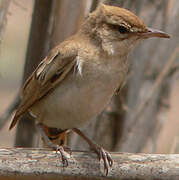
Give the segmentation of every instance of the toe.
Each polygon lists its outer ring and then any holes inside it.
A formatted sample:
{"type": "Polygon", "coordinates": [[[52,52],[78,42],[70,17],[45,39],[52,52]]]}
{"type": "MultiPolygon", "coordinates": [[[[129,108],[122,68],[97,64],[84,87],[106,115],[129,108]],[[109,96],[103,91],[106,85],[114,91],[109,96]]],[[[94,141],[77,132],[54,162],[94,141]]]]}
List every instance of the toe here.
{"type": "Polygon", "coordinates": [[[60,152],[61,157],[62,161],[63,167],[67,167],[68,165],[68,155],[70,155],[66,152],[65,152],[63,147],[58,145],[57,144],[56,151],[56,152],[60,152]]]}
{"type": "Polygon", "coordinates": [[[113,163],[112,157],[111,157],[110,153],[106,152],[107,157],[109,164],[110,167],[112,167],[113,163]]]}
{"type": "Polygon", "coordinates": [[[95,148],[93,147],[99,158],[100,161],[102,159],[104,163],[104,169],[106,176],[107,176],[109,172],[111,167],[112,167],[113,163],[112,157],[111,157],[110,153],[106,151],[101,147],[97,145],[95,145],[95,148]]]}
{"type": "Polygon", "coordinates": [[[108,156],[106,152],[105,153],[104,149],[100,150],[102,151],[102,156],[104,163],[104,169],[106,176],[107,176],[110,170],[110,164],[108,160],[108,156]]]}

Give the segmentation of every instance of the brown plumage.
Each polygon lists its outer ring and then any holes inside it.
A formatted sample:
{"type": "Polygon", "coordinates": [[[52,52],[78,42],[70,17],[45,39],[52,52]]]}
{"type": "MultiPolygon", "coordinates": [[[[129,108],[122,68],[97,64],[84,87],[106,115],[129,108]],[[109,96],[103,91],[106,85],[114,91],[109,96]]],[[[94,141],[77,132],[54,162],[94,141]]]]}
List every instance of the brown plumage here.
{"type": "MultiPolygon", "coordinates": [[[[66,57],[62,52],[59,51],[60,47],[58,45],[56,48],[52,50],[49,54],[39,65],[33,73],[27,80],[24,85],[22,91],[21,102],[13,118],[13,120],[11,124],[9,129],[11,129],[15,126],[17,122],[24,113],[29,110],[30,107],[32,106],[47,94],[59,83],[63,80],[66,75],[71,69],[74,65],[75,63],[73,59],[75,55],[72,53],[73,54],[68,53],[66,57]],[[59,59],[58,60],[58,66],[55,59],[58,55],[58,58],[60,58],[60,55],[63,61],[59,61],[59,59]],[[55,79],[57,80],[53,82],[53,78],[60,72],[61,72],[59,77],[55,79]]],[[[62,48],[60,49],[63,49],[63,45],[62,48]]]]}
{"type": "Polygon", "coordinates": [[[53,128],[65,130],[71,129],[85,139],[92,148],[104,162],[104,167],[107,175],[112,164],[112,160],[109,153],[102,148],[95,144],[82,134],[79,128],[99,114],[107,105],[114,94],[120,90],[126,78],[129,65],[128,59],[128,55],[132,48],[140,41],[147,38],[154,37],[170,38],[166,33],[148,28],[144,24],[138,17],[128,10],[117,7],[114,7],[101,4],[85,21],[78,33],[68,39],[53,49],[49,54],[39,65],[26,82],[22,91],[21,101],[9,129],[12,129],[20,118],[25,112],[30,111],[39,123],[38,127],[44,139],[48,145],[59,150],[62,156],[63,162],[68,162],[64,152],[63,145],[54,145],[49,139],[50,135],[48,129],[47,132],[44,128],[53,128]]]}

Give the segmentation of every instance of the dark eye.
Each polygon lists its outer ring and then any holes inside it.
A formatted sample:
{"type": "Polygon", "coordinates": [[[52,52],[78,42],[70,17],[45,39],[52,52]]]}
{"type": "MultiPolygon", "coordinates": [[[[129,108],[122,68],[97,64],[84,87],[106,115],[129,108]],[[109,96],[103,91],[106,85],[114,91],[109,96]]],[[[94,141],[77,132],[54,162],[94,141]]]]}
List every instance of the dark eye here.
{"type": "Polygon", "coordinates": [[[118,31],[122,34],[130,32],[129,31],[126,27],[122,26],[119,25],[118,27],[118,31]]]}

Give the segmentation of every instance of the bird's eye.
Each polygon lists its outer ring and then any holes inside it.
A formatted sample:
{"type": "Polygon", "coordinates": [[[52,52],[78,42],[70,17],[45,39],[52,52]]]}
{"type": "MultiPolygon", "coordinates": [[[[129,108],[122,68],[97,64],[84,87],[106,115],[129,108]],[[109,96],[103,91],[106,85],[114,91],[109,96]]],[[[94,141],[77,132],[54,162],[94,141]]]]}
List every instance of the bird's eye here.
{"type": "Polygon", "coordinates": [[[121,25],[118,26],[118,31],[122,34],[128,33],[129,31],[130,30],[125,27],[121,25]]]}

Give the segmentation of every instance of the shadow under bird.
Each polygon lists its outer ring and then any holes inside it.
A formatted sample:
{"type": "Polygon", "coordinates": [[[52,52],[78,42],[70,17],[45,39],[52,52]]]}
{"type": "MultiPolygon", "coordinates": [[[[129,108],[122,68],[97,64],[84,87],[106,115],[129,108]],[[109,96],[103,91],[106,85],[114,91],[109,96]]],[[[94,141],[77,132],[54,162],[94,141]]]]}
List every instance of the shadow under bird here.
{"type": "Polygon", "coordinates": [[[112,167],[113,161],[109,153],[84,135],[79,128],[84,126],[85,123],[91,120],[104,110],[114,94],[119,91],[125,81],[129,67],[128,54],[135,45],[142,40],[154,37],[165,38],[169,38],[169,35],[161,31],[149,28],[135,15],[131,12],[122,8],[100,4],[98,8],[93,12],[89,16],[85,21],[78,32],[51,50],[47,56],[38,66],[32,74],[27,80],[24,85],[22,91],[20,104],[16,111],[9,129],[14,127],[23,114],[29,111],[37,122],[37,127],[41,134],[43,139],[48,146],[60,152],[63,164],[68,166],[68,158],[67,153],[69,149],[65,145],[65,139],[66,135],[69,131],[73,131],[82,137],[97,154],[100,160],[103,159],[105,174],[107,175],[112,167]],[[53,143],[51,135],[62,143],[58,144],[53,143]],[[55,136],[53,133],[55,130],[55,136]]]}

